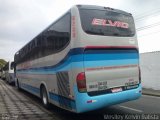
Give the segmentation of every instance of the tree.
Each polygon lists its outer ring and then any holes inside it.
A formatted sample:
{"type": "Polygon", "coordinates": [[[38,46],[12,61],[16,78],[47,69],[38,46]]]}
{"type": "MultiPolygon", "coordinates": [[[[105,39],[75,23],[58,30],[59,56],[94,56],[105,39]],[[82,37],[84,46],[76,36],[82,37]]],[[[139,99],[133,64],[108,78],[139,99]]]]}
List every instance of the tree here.
{"type": "Polygon", "coordinates": [[[0,68],[1,68],[7,63],[4,59],[0,59],[0,68]]]}

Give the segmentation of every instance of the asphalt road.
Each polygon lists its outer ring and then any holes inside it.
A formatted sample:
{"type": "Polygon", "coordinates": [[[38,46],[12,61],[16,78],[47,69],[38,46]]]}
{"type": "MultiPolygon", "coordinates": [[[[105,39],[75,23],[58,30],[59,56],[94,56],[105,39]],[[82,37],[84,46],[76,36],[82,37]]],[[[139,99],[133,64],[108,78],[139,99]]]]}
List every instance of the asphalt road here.
{"type": "Polygon", "coordinates": [[[7,84],[4,81],[0,80],[0,119],[5,120],[10,120],[5,118],[7,118],[18,119],[26,120],[30,119],[39,120],[47,120],[51,119],[58,120],[95,120],[114,119],[118,120],[127,119],[143,119],[148,120],[152,119],[156,120],[160,120],[160,97],[158,97],[143,95],[140,99],[133,101],[128,102],[108,107],[98,110],[80,114],[72,113],[54,106],[53,104],[50,110],[46,110],[42,105],[40,99],[35,96],[24,91],[19,91],[14,87],[7,84]]]}

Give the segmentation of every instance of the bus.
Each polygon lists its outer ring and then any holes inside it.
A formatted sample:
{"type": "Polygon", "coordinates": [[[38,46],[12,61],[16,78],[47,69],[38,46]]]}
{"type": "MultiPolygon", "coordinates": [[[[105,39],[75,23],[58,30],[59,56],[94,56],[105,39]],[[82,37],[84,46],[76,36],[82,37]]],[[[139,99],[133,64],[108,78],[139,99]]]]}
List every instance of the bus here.
{"type": "Polygon", "coordinates": [[[48,27],[34,38],[27,44],[15,53],[14,62],[15,60],[15,78],[17,89],[23,89],[41,98],[44,107],[49,108],[51,103],[59,107],[73,112],[80,113],[94,110],[140,98],[141,94],[141,80],[139,62],[139,51],[135,28],[134,20],[131,14],[121,10],[105,7],[90,5],[75,5],[61,17],[54,22],[48,27]]]}
{"type": "Polygon", "coordinates": [[[14,62],[13,61],[9,61],[5,64],[4,68],[5,78],[6,82],[10,84],[14,84],[15,81],[14,76],[14,62]]]}

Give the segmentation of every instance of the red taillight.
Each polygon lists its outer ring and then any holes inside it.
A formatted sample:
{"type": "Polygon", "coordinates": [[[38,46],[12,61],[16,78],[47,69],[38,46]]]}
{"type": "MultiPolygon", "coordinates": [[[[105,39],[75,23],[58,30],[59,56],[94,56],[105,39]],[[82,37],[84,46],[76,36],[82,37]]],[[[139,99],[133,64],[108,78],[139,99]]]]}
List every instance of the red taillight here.
{"type": "Polygon", "coordinates": [[[138,67],[139,69],[139,83],[141,83],[141,72],[140,67],[138,67]]]}
{"type": "Polygon", "coordinates": [[[85,74],[86,73],[82,72],[77,75],[77,80],[76,78],[77,82],[77,85],[79,92],[86,92],[86,81],[85,74]]]}

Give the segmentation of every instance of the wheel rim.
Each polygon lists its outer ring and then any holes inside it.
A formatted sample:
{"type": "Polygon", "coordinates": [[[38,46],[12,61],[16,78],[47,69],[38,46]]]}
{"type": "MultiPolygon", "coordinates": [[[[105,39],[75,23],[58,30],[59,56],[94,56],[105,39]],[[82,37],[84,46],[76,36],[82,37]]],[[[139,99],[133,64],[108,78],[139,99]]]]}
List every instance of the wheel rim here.
{"type": "Polygon", "coordinates": [[[47,95],[44,89],[43,92],[43,102],[46,106],[47,102],[47,95]]]}

